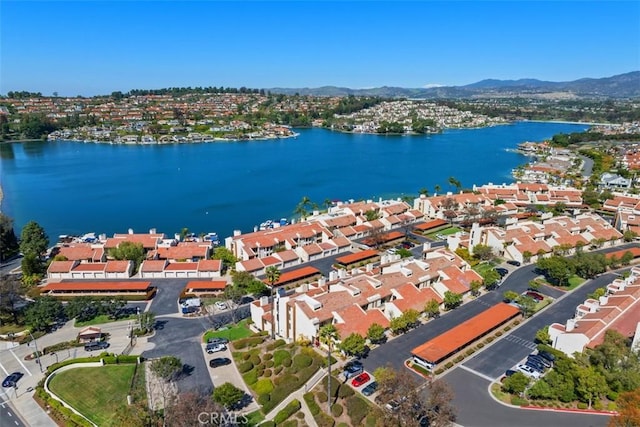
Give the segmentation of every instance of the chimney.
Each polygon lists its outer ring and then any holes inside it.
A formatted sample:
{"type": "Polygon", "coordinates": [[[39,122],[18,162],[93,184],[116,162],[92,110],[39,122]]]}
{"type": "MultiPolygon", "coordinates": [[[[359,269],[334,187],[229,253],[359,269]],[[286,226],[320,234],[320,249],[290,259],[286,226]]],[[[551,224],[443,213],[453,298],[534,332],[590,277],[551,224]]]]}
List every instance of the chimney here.
{"type": "Polygon", "coordinates": [[[236,237],[241,235],[241,231],[239,230],[233,230],[233,236],[236,237]]]}
{"type": "Polygon", "coordinates": [[[264,296],[260,298],[260,306],[262,307],[268,304],[269,302],[269,298],[268,296],[264,296]]]}
{"type": "Polygon", "coordinates": [[[128,229],[128,234],[132,235],[133,233],[134,235],[133,229],[131,228],[128,229]]]}
{"type": "Polygon", "coordinates": [[[577,325],[577,323],[575,319],[568,319],[566,323],[566,327],[565,328],[566,332],[570,332],[574,330],[577,325]]]}
{"type": "Polygon", "coordinates": [[[370,264],[366,264],[366,272],[371,272],[373,268],[373,264],[369,263],[370,264]]]}
{"type": "Polygon", "coordinates": [[[341,268],[341,269],[338,270],[338,276],[340,279],[344,279],[346,276],[346,270],[341,268]]]}
{"type": "Polygon", "coordinates": [[[157,233],[156,228],[152,228],[149,230],[149,234],[155,234],[157,233]]]}
{"type": "Polygon", "coordinates": [[[606,306],[608,302],[608,296],[603,296],[599,297],[599,303],[601,307],[604,306],[606,306]]]}
{"type": "Polygon", "coordinates": [[[318,280],[318,284],[320,287],[325,286],[327,281],[325,277],[324,276],[322,277],[318,280]]]}
{"type": "Polygon", "coordinates": [[[103,233],[99,235],[99,240],[101,241],[105,241],[107,237],[106,238],[106,234],[103,233]]]}
{"type": "Polygon", "coordinates": [[[258,230],[258,226],[254,226],[253,229],[254,232],[257,232],[258,230]]]}
{"type": "Polygon", "coordinates": [[[174,236],[174,240],[179,241],[180,241],[181,236],[180,235],[179,233],[175,233],[174,236]]]}
{"type": "Polygon", "coordinates": [[[329,281],[333,281],[337,280],[338,276],[338,272],[334,270],[331,270],[329,274],[329,281]]]}

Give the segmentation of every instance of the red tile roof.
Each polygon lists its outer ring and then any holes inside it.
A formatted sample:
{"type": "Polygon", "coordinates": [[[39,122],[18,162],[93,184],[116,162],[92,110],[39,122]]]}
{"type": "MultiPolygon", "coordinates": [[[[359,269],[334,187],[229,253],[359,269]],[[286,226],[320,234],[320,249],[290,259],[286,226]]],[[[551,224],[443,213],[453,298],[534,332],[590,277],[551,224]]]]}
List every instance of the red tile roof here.
{"type": "Polygon", "coordinates": [[[144,272],[160,272],[164,271],[165,265],[167,264],[167,260],[144,260],[141,266],[141,271],[144,272]]]}
{"type": "Polygon", "coordinates": [[[443,226],[448,224],[448,222],[444,220],[440,219],[436,219],[431,221],[420,224],[414,227],[418,230],[424,231],[443,226]]]}
{"type": "Polygon", "coordinates": [[[151,282],[145,281],[130,281],[110,282],[107,281],[103,282],[70,282],[50,283],[43,287],[43,292],[55,291],[60,292],[87,291],[87,292],[96,291],[112,291],[116,292],[120,290],[129,291],[147,291],[151,286],[151,282]]]}
{"type": "Polygon", "coordinates": [[[198,266],[198,262],[173,262],[175,263],[170,263],[165,267],[165,271],[196,271],[198,266]]]}
{"type": "Polygon", "coordinates": [[[360,252],[354,253],[340,257],[336,258],[336,262],[345,265],[369,259],[380,255],[378,251],[371,249],[365,250],[360,252]]]}
{"type": "Polygon", "coordinates": [[[499,303],[440,335],[413,349],[412,354],[432,363],[437,363],[503,323],[519,314],[519,309],[505,303],[499,303]]]}
{"type": "Polygon", "coordinates": [[[222,261],[220,260],[201,260],[199,261],[198,262],[198,271],[220,271],[222,267],[222,261]]]}
{"type": "Polygon", "coordinates": [[[220,291],[225,289],[228,285],[225,280],[218,280],[214,281],[189,281],[185,287],[185,290],[194,291],[198,291],[213,290],[220,291]]]}
{"type": "Polygon", "coordinates": [[[76,261],[52,261],[47,270],[49,274],[50,273],[68,273],[74,265],[76,261]]]}
{"type": "MultiPolygon", "coordinates": [[[[310,266],[306,266],[301,268],[281,273],[279,280],[275,284],[276,286],[280,286],[285,284],[306,278],[321,274],[320,270],[310,266]]],[[[266,278],[263,282],[270,284],[266,278]]]]}

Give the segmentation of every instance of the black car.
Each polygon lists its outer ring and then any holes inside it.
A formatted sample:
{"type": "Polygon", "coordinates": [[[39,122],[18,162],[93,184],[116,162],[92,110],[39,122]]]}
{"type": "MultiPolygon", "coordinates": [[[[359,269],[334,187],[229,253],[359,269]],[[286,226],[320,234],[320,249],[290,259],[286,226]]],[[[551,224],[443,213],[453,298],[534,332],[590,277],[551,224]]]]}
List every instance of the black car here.
{"type": "Polygon", "coordinates": [[[15,387],[18,381],[22,378],[24,374],[20,372],[13,372],[4,379],[2,383],[2,387],[8,388],[11,387],[15,387]]]}
{"type": "Polygon", "coordinates": [[[516,373],[518,371],[512,370],[507,370],[505,373],[505,377],[509,377],[516,373]]]}
{"type": "Polygon", "coordinates": [[[92,342],[86,343],[84,347],[86,351],[100,350],[105,349],[109,347],[109,343],[105,341],[96,341],[92,342]]]}
{"type": "Polygon", "coordinates": [[[540,373],[544,372],[545,368],[546,367],[542,364],[536,361],[531,359],[527,359],[525,365],[530,367],[535,370],[540,372],[540,373]]]}
{"type": "Polygon", "coordinates": [[[508,270],[507,269],[498,267],[499,268],[495,268],[495,271],[502,277],[506,276],[508,274],[508,270]]]}
{"type": "Polygon", "coordinates": [[[508,260],[507,263],[508,264],[513,265],[518,267],[522,265],[521,264],[519,261],[512,260],[508,260]]]}
{"type": "Polygon", "coordinates": [[[551,368],[552,367],[552,363],[549,361],[540,356],[536,355],[529,355],[528,358],[528,360],[532,360],[540,364],[541,364],[547,368],[551,368]]]}
{"type": "Polygon", "coordinates": [[[372,395],[377,390],[378,384],[375,380],[368,385],[365,387],[364,387],[362,391],[363,395],[368,396],[372,395]]]}
{"type": "Polygon", "coordinates": [[[229,365],[232,361],[228,358],[215,358],[210,360],[209,365],[212,368],[229,365]]]}
{"type": "Polygon", "coordinates": [[[555,355],[545,351],[539,351],[537,355],[551,362],[555,362],[556,358],[555,355]]]}

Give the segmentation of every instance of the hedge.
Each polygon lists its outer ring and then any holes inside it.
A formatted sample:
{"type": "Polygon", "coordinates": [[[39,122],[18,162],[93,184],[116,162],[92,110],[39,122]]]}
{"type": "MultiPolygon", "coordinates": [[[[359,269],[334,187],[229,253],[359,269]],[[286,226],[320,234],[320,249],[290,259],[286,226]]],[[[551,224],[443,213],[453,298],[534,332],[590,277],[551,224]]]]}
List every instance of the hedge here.
{"type": "Polygon", "coordinates": [[[264,422],[259,425],[261,427],[275,427],[276,425],[274,421],[269,420],[264,422]]]}
{"type": "Polygon", "coordinates": [[[273,420],[277,425],[283,422],[298,411],[301,407],[300,400],[294,399],[288,404],[280,411],[276,415],[273,420]]]}
{"type": "Polygon", "coordinates": [[[528,405],[529,402],[527,400],[517,396],[513,396],[511,399],[511,404],[518,406],[523,406],[528,405]]]}
{"type": "Polygon", "coordinates": [[[445,364],[445,368],[448,369],[452,368],[454,364],[454,363],[450,361],[445,364]]]}
{"type": "MultiPolygon", "coordinates": [[[[320,391],[316,393],[316,396],[319,402],[326,402],[328,398],[327,394],[323,391],[320,391]]],[[[326,389],[326,382],[324,388],[326,389]]]]}
{"type": "Polygon", "coordinates": [[[587,404],[583,402],[579,402],[577,405],[578,410],[579,409],[582,409],[583,410],[588,408],[588,405],[587,404]]]}
{"type": "Polygon", "coordinates": [[[274,366],[278,366],[282,365],[284,360],[289,359],[290,359],[290,354],[288,351],[284,350],[278,350],[274,352],[273,358],[274,366]]]}
{"type": "Polygon", "coordinates": [[[263,343],[264,341],[264,337],[260,336],[254,336],[250,337],[237,340],[232,343],[235,349],[243,349],[247,347],[247,346],[251,347],[256,346],[263,343]]]}
{"type": "Polygon", "coordinates": [[[462,361],[464,358],[464,356],[462,355],[457,356],[454,360],[454,362],[458,363],[462,361]]]}
{"type": "Polygon", "coordinates": [[[266,347],[268,351],[273,351],[273,350],[282,346],[286,344],[286,341],[283,339],[279,339],[267,345],[266,347]]]}
{"type": "Polygon", "coordinates": [[[273,384],[271,380],[267,378],[263,378],[263,379],[258,380],[253,387],[255,391],[258,395],[261,395],[270,393],[273,389],[274,388],[273,384]]]}
{"type": "Polygon", "coordinates": [[[256,383],[258,379],[257,371],[255,370],[251,370],[249,371],[242,375],[242,376],[246,383],[250,386],[256,383]]]}
{"type": "Polygon", "coordinates": [[[271,353],[265,353],[262,358],[265,360],[271,360],[273,358],[273,354],[271,353]]]}
{"type": "Polygon", "coordinates": [[[266,360],[264,363],[264,364],[266,368],[270,368],[274,366],[274,364],[273,360],[266,360]]]}
{"type": "Polygon", "coordinates": [[[314,417],[318,414],[319,414],[321,410],[319,406],[316,401],[312,392],[308,392],[303,395],[303,397],[309,409],[309,410],[314,417]]]}
{"type": "Polygon", "coordinates": [[[348,397],[353,396],[355,392],[354,391],[351,387],[346,384],[341,384],[338,390],[338,395],[340,398],[344,398],[348,397]]]}
{"type": "Polygon", "coordinates": [[[252,362],[248,361],[246,362],[240,363],[238,366],[238,370],[241,374],[249,371],[254,368],[252,362]]]}
{"type": "Polygon", "coordinates": [[[102,358],[105,364],[128,364],[137,363],[138,361],[138,356],[126,355],[116,355],[114,356],[106,356],[102,358]]]}
{"type": "Polygon", "coordinates": [[[309,356],[304,354],[299,354],[293,357],[293,366],[299,369],[305,368],[308,367],[313,363],[313,359],[309,356]]]}
{"type": "Polygon", "coordinates": [[[251,355],[250,359],[249,359],[251,363],[255,366],[260,364],[261,363],[261,359],[259,355],[255,354],[254,354],[252,355],[251,355]]]}
{"type": "Polygon", "coordinates": [[[319,427],[333,427],[335,423],[335,422],[332,417],[323,412],[321,412],[315,417],[314,418],[319,427]]]}
{"type": "Polygon", "coordinates": [[[272,376],[272,370],[270,369],[265,369],[263,375],[266,378],[268,378],[272,376]]]}
{"type": "Polygon", "coordinates": [[[266,393],[268,394],[259,395],[257,401],[260,405],[263,405],[270,401],[270,394],[266,393]]]}

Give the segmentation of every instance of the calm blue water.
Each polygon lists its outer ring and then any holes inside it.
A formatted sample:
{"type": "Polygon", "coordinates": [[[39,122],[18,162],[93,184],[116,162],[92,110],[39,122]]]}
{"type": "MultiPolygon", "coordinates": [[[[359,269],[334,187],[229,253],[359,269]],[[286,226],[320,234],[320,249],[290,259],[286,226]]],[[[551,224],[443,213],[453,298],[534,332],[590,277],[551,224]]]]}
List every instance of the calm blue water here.
{"type": "Polygon", "coordinates": [[[186,227],[195,233],[215,231],[222,237],[230,236],[234,228],[245,232],[268,218],[293,217],[293,209],[304,195],[321,205],[325,199],[341,200],[414,195],[423,187],[432,192],[437,183],[444,191],[452,189],[446,182],[453,175],[467,188],[474,184],[511,182],[510,169],[528,161],[523,155],[505,151],[526,140],[539,141],[561,132],[575,132],[587,129],[584,125],[521,122],[512,125],[470,130],[453,130],[434,136],[385,136],[341,134],[319,129],[301,129],[299,138],[256,142],[239,142],[152,146],[122,146],[73,142],[0,144],[0,183],[4,190],[3,212],[14,218],[17,233],[28,220],[35,220],[43,226],[52,240],[60,234],[103,233],[126,232],[129,227],[138,232],[147,232],[151,227],[170,235],[186,227]]]}

